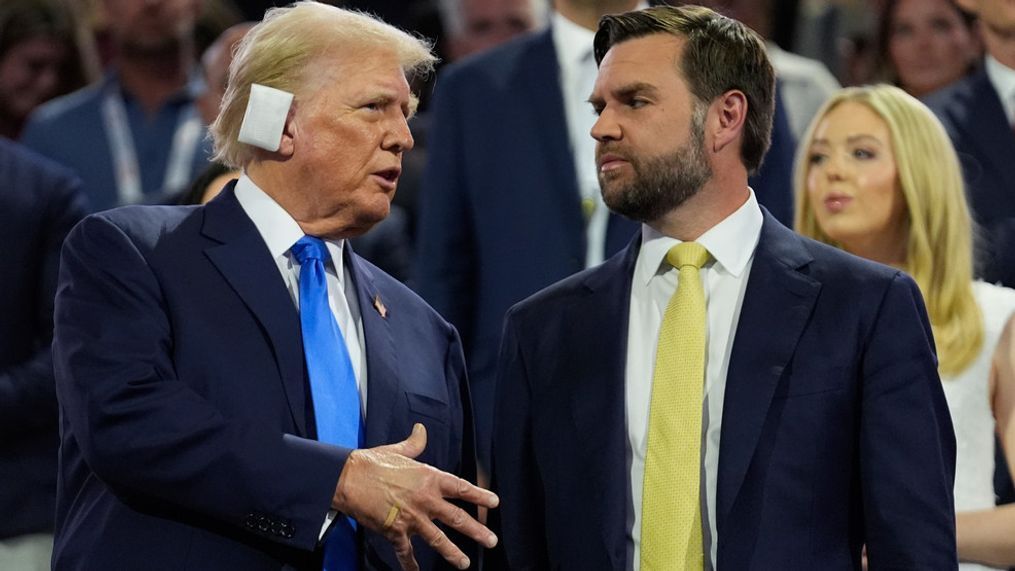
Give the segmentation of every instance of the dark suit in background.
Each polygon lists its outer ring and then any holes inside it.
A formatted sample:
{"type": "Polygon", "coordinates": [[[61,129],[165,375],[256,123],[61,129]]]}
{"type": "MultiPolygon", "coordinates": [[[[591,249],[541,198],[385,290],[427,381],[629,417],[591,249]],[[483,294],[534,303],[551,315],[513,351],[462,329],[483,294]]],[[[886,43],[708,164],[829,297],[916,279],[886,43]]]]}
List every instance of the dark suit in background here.
{"type": "MultiPolygon", "coordinates": [[[[955,569],[953,497],[955,446],[950,419],[936,371],[930,327],[917,286],[903,273],[870,263],[800,237],[766,215],[749,277],[726,378],[716,494],[719,569],[859,569],[861,547],[866,544],[873,569],[955,569]]],[[[628,570],[626,533],[630,507],[630,469],[624,457],[629,446],[625,409],[625,371],[632,276],[641,241],[636,239],[628,249],[605,263],[548,288],[513,308],[507,318],[498,386],[494,450],[494,485],[503,505],[491,515],[503,550],[489,561],[492,569],[628,570]]]]}
{"type": "Polygon", "coordinates": [[[57,408],[50,347],[53,327],[53,298],[56,287],[60,248],[67,233],[88,212],[78,179],[66,169],[0,137],[0,240],[3,262],[0,280],[0,514],[0,541],[36,533],[52,533],[56,484],[57,408]]]}
{"type": "Polygon", "coordinates": [[[978,71],[950,86],[927,97],[925,103],[934,111],[945,127],[959,155],[967,188],[967,194],[974,219],[980,227],[979,275],[986,281],[1015,288],[1015,135],[997,93],[982,66],[978,71]]]}
{"type": "MultiPolygon", "coordinates": [[[[417,291],[462,333],[475,402],[479,454],[488,453],[491,427],[494,370],[504,314],[510,306],[543,287],[585,268],[586,233],[559,81],[559,71],[550,30],[523,37],[446,68],[438,82],[427,146],[428,161],[421,191],[421,217],[418,230],[415,281],[417,291]]],[[[611,213],[606,240],[606,256],[619,251],[636,231],[637,225],[611,213]]]]}

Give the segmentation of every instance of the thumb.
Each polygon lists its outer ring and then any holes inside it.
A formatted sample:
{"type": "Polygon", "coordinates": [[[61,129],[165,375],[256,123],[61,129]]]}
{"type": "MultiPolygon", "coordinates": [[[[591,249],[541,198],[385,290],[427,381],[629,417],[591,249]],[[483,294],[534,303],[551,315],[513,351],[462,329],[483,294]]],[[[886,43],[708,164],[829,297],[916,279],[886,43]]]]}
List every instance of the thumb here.
{"type": "Polygon", "coordinates": [[[415,459],[424,451],[427,441],[427,434],[425,426],[421,423],[414,424],[412,432],[407,439],[400,443],[401,454],[409,458],[415,459]]]}

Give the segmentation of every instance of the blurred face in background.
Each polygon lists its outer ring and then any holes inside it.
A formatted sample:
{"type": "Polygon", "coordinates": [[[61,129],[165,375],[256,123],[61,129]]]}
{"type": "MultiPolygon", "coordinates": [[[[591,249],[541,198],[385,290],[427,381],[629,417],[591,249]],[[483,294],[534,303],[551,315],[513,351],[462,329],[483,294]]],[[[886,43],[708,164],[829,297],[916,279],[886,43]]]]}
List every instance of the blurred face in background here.
{"type": "Polygon", "coordinates": [[[18,122],[23,121],[34,108],[58,94],[61,84],[61,73],[70,54],[68,48],[63,42],[49,36],[36,36],[14,45],[0,56],[0,108],[4,115],[18,122]]]}
{"type": "Polygon", "coordinates": [[[899,182],[889,129],[883,119],[866,106],[855,102],[845,102],[836,106],[820,119],[809,146],[806,185],[813,213],[822,231],[849,252],[880,261],[905,262],[897,258],[900,251],[904,254],[906,237],[908,232],[906,206],[899,182]]]}
{"type": "Polygon", "coordinates": [[[201,0],[105,0],[104,4],[112,36],[120,51],[130,54],[151,55],[176,52],[184,42],[189,41],[193,34],[196,19],[201,8],[201,0]]]}
{"type": "Polygon", "coordinates": [[[970,12],[976,14],[982,28],[986,33],[1001,36],[1009,36],[1015,33],[1015,3],[1011,0],[958,0],[959,5],[970,12]]]}
{"type": "Polygon", "coordinates": [[[920,97],[950,84],[964,76],[981,54],[980,43],[972,27],[965,22],[959,10],[951,0],[899,0],[890,14],[888,49],[888,54],[901,87],[914,96],[920,97]]]}
{"type": "Polygon", "coordinates": [[[460,0],[460,6],[463,29],[460,35],[451,39],[449,49],[452,59],[459,59],[471,54],[497,45],[534,28],[537,22],[537,16],[534,12],[534,2],[530,0],[460,0]]]}

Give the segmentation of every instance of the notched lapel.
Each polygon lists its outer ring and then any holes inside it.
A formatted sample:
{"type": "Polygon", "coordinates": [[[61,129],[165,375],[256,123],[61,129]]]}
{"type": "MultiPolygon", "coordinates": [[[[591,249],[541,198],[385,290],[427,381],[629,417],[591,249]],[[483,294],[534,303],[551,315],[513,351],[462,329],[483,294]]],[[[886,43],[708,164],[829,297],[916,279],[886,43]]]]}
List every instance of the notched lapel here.
{"type": "Polygon", "coordinates": [[[773,396],[783,372],[795,352],[797,344],[810,318],[821,284],[797,270],[812,260],[800,239],[766,212],[760,241],[756,250],[736,333],[727,377],[724,401],[717,489],[717,524],[720,532],[743,482],[758,442],[773,396]]]}
{"type": "Polygon", "coordinates": [[[365,439],[364,446],[369,447],[392,443],[392,439],[401,440],[409,435],[389,435],[390,428],[398,424],[391,421],[392,414],[399,410],[392,403],[398,403],[402,389],[399,380],[397,359],[391,327],[391,323],[401,318],[397,306],[391,306],[376,287],[372,270],[365,265],[346,242],[345,249],[345,263],[355,285],[363,326],[367,363],[368,387],[365,439]]]}
{"type": "MultiPolygon", "coordinates": [[[[1010,164],[1015,152],[1015,140],[1012,136],[1011,127],[1005,120],[1005,112],[1000,100],[985,71],[981,69],[975,75],[967,91],[961,93],[962,106],[953,106],[950,111],[956,116],[955,125],[966,132],[965,136],[969,142],[977,147],[982,155],[989,158],[994,170],[1004,178],[1007,187],[1015,186],[1015,177],[1011,176],[1010,164]]],[[[967,161],[975,157],[960,157],[967,161]]],[[[978,166],[982,171],[986,166],[978,166]]]]}
{"type": "Polygon", "coordinates": [[[301,436],[307,437],[306,417],[305,372],[299,319],[294,305],[264,242],[253,223],[243,211],[235,197],[232,184],[222,192],[227,194],[205,206],[204,235],[222,243],[206,249],[206,254],[265,330],[270,340],[293,420],[301,436]]]}

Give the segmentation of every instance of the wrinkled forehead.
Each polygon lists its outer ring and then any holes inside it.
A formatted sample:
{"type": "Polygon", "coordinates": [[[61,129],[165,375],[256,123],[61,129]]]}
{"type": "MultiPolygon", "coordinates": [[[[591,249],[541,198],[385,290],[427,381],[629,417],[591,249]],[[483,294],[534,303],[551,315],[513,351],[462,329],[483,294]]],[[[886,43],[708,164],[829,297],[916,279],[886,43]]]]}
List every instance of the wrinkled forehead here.
{"type": "Polygon", "coordinates": [[[665,33],[658,33],[625,40],[614,45],[607,51],[600,64],[596,84],[596,90],[610,90],[622,85],[637,83],[656,85],[660,88],[673,87],[674,82],[683,82],[683,75],[680,69],[680,60],[686,42],[683,38],[665,33]]]}

